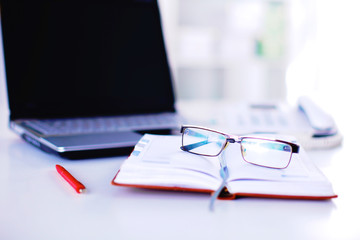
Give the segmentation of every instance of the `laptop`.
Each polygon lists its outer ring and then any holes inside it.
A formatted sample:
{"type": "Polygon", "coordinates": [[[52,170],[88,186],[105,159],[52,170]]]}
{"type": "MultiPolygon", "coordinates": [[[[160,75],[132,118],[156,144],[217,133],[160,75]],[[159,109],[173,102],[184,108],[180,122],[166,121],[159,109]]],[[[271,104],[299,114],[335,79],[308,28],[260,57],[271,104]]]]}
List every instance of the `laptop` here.
{"type": "Polygon", "coordinates": [[[174,106],[175,100],[169,66],[164,41],[158,4],[156,0],[31,0],[1,0],[1,17],[6,76],[10,114],[10,128],[31,144],[47,152],[54,153],[62,157],[72,159],[128,154],[144,133],[170,133],[175,129],[179,129],[179,119],[174,106]]]}

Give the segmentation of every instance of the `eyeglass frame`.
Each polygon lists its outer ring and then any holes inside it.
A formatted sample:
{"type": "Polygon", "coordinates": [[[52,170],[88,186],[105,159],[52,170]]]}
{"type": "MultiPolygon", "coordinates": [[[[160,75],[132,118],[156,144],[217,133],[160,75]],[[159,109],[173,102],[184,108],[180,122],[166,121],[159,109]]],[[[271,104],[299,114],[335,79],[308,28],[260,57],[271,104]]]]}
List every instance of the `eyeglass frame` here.
{"type": "Polygon", "coordinates": [[[241,155],[244,161],[251,164],[259,166],[271,168],[276,169],[284,169],[288,167],[291,161],[293,152],[294,153],[299,153],[300,149],[300,146],[294,143],[286,141],[273,138],[261,138],[249,136],[242,136],[232,135],[208,128],[198,126],[188,125],[182,125],[180,131],[182,135],[182,145],[180,149],[186,152],[197,155],[211,157],[216,157],[218,156],[225,150],[229,143],[238,143],[240,144],[240,148],[242,149],[242,145],[241,143],[244,139],[248,139],[263,140],[276,142],[285,144],[290,145],[291,149],[291,153],[289,159],[288,164],[284,167],[279,168],[275,167],[270,167],[263,165],[257,164],[247,161],[245,157],[244,158],[243,153],[241,150],[241,155]],[[214,155],[201,154],[192,152],[188,150],[184,147],[183,138],[184,140],[184,130],[187,128],[192,128],[204,130],[220,134],[226,137],[226,140],[218,154],[214,155]]]}

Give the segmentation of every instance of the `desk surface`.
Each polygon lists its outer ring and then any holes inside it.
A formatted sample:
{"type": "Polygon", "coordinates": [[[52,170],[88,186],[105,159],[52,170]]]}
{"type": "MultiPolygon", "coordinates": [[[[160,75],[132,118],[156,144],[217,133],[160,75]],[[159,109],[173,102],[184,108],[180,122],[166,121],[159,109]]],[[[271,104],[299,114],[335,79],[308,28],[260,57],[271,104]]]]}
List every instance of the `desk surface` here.
{"type": "Polygon", "coordinates": [[[2,110],[0,125],[1,129],[0,147],[0,239],[196,239],[326,239],[360,239],[360,230],[358,226],[360,213],[360,181],[357,137],[351,126],[359,119],[355,119],[344,125],[345,137],[343,146],[330,150],[309,152],[310,156],[333,184],[335,191],[339,197],[330,201],[309,201],[243,198],[231,201],[216,201],[215,213],[208,211],[209,195],[205,194],[144,190],[112,186],[110,183],[124,160],[124,156],[92,160],[70,161],[42,152],[26,143],[7,129],[5,115],[2,110]],[[84,194],[78,194],[56,173],[55,164],[61,164],[86,185],[89,191],[84,194]]]}

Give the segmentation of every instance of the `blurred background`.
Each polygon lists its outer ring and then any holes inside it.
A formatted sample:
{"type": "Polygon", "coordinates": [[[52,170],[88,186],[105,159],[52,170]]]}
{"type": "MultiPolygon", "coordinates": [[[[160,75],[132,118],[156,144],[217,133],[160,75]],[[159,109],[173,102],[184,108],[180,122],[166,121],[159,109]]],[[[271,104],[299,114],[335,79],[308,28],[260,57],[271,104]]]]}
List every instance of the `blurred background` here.
{"type": "Polygon", "coordinates": [[[167,46],[175,80],[178,100],[207,99],[219,99],[245,101],[284,100],[295,101],[299,95],[311,95],[324,100],[334,101],[333,94],[337,94],[341,91],[354,91],[353,85],[359,80],[359,43],[360,37],[358,27],[360,2],[355,0],[334,1],[318,0],[160,0],[161,11],[167,46]]]}
{"type": "MultiPolygon", "coordinates": [[[[341,112],[350,106],[356,106],[356,98],[359,94],[360,70],[360,27],[360,1],[356,0],[196,0],[159,0],[168,53],[175,83],[176,93],[178,100],[219,100],[244,102],[274,100],[295,102],[300,95],[309,95],[331,112],[341,112]]],[[[7,100],[5,90],[4,72],[2,66],[0,74],[0,107],[7,109],[7,100]]],[[[347,111],[351,118],[344,114],[335,116],[338,121],[344,120],[344,126],[349,121],[357,121],[357,111],[347,111]]],[[[2,47],[0,48],[0,62],[3,67],[2,47]]]]}

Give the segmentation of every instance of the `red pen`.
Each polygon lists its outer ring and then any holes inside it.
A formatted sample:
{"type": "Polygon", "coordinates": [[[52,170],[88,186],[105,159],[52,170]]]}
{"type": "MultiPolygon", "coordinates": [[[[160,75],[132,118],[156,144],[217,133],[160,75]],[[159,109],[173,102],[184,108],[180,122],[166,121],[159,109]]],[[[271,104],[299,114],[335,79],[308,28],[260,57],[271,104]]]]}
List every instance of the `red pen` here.
{"type": "Polygon", "coordinates": [[[59,165],[56,165],[56,169],[59,174],[79,193],[81,193],[85,190],[85,186],[76,179],[63,167],[59,165]]]}

